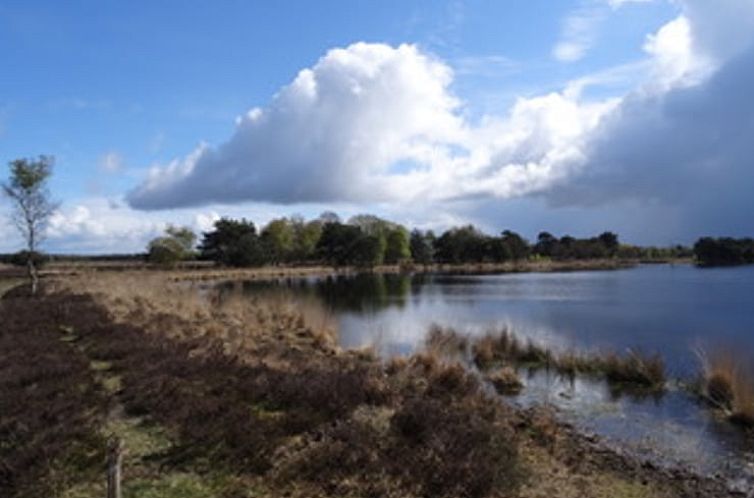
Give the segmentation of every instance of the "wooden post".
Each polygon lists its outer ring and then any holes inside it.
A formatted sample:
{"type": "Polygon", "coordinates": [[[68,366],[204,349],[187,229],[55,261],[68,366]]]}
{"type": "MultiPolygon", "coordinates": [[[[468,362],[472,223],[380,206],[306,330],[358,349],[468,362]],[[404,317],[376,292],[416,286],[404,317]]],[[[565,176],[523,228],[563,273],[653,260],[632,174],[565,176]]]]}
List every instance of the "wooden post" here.
{"type": "Polygon", "coordinates": [[[113,438],[108,443],[107,468],[107,498],[121,498],[121,467],[123,455],[123,448],[122,441],[118,438],[113,438]]]}

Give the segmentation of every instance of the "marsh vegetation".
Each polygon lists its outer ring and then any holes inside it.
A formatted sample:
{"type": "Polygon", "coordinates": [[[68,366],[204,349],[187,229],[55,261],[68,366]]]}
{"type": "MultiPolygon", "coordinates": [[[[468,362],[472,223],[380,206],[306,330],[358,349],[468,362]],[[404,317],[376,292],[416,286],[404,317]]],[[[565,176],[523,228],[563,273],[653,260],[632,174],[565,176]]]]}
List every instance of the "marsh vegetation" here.
{"type": "Polygon", "coordinates": [[[517,372],[522,368],[552,369],[567,375],[596,376],[610,382],[660,389],[665,374],[661,362],[646,356],[565,353],[518,337],[512,330],[498,330],[473,337],[442,327],[429,330],[423,351],[386,360],[371,350],[345,350],[339,346],[337,317],[316,301],[286,291],[250,297],[235,289],[174,280],[172,273],[99,273],[47,282],[37,300],[28,298],[21,289],[9,292],[0,303],[2,350],[18,352],[0,357],[0,388],[3,405],[0,432],[13,435],[0,450],[0,486],[3,496],[88,498],[103,495],[103,462],[107,439],[118,436],[129,449],[124,462],[124,496],[184,497],[237,496],[537,496],[557,489],[566,496],[724,496],[725,484],[676,471],[670,479],[664,471],[586,440],[546,408],[521,409],[505,402],[495,393],[514,394],[528,388],[517,372]],[[29,353],[40,361],[27,362],[29,353]]]}

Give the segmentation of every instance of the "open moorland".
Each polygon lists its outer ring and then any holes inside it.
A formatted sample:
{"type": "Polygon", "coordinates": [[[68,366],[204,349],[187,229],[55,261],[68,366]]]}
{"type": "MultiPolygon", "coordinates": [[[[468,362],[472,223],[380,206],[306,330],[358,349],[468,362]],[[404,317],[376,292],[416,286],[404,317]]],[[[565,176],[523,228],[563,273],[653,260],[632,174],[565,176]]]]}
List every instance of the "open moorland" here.
{"type": "Polygon", "coordinates": [[[283,297],[223,301],[168,272],[91,272],[80,275],[45,279],[41,295],[32,298],[23,285],[7,292],[1,300],[0,415],[0,495],[12,497],[51,496],[73,498],[105,496],[105,456],[110,442],[120,440],[124,446],[123,497],[398,496],[713,497],[735,495],[722,480],[696,475],[684,469],[661,467],[626,454],[559,421],[549,408],[514,408],[497,393],[517,388],[513,362],[548,363],[570,375],[585,370],[617,383],[637,383],[653,389],[661,387],[665,375],[660,359],[637,357],[559,357],[508,335],[490,336],[470,345],[450,330],[430,330],[425,351],[406,358],[382,360],[369,350],[350,351],[339,349],[334,321],[323,311],[283,297]],[[446,353],[469,347],[480,370],[472,370],[446,353]]]}

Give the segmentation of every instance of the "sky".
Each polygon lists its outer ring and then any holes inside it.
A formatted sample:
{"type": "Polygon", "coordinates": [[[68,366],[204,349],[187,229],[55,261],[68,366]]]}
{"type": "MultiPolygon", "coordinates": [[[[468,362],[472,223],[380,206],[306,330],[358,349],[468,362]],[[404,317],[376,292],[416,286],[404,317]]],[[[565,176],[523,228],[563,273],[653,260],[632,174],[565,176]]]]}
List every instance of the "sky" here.
{"type": "MultiPolygon", "coordinates": [[[[439,230],[470,222],[491,234],[510,228],[533,240],[541,230],[584,237],[610,229],[629,243],[664,245],[692,242],[701,235],[754,236],[754,99],[754,0],[621,0],[283,1],[269,2],[174,0],[155,2],[0,0],[0,163],[43,154],[56,157],[50,192],[61,204],[47,228],[44,250],[69,253],[139,252],[171,222],[206,232],[220,216],[251,219],[260,226],[277,217],[299,214],[311,219],[327,209],[347,217],[369,212],[416,228],[439,230]]],[[[0,252],[16,251],[24,245],[7,218],[12,204],[0,199],[0,252]]]]}

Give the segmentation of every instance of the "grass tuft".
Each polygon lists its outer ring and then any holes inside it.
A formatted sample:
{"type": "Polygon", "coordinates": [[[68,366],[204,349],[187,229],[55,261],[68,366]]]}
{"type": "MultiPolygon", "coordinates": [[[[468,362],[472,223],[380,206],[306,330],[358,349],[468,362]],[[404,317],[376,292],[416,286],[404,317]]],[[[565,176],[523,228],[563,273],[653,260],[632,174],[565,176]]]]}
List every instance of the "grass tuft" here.
{"type": "Polygon", "coordinates": [[[741,355],[730,350],[719,349],[709,352],[701,350],[697,351],[701,366],[701,395],[714,406],[726,413],[728,417],[732,422],[748,427],[754,427],[754,367],[751,362],[743,359],[741,355]]]}
{"type": "Polygon", "coordinates": [[[509,395],[514,395],[520,393],[524,386],[518,375],[514,369],[510,367],[503,367],[485,376],[486,380],[490,382],[500,394],[509,395]]]}
{"type": "MultiPolygon", "coordinates": [[[[501,368],[507,368],[506,375],[512,380],[510,373],[513,367],[523,366],[552,369],[570,377],[580,374],[585,375],[601,376],[614,387],[631,386],[660,392],[664,387],[666,380],[664,360],[658,355],[651,355],[629,349],[623,356],[615,353],[598,353],[584,354],[571,351],[560,353],[531,340],[522,341],[509,329],[505,328],[497,332],[492,331],[477,339],[472,341],[471,348],[473,363],[483,371],[498,369],[494,375],[501,377],[501,368]]],[[[457,344],[459,336],[465,338],[453,329],[434,327],[429,330],[428,343],[444,345],[449,344],[457,344]]],[[[497,377],[497,382],[504,386],[503,380],[497,377]]]]}

